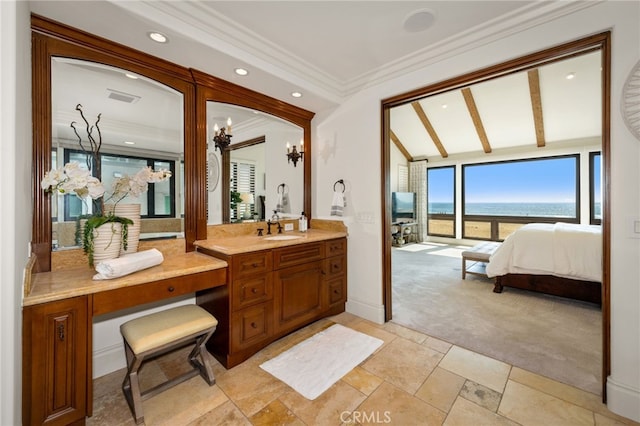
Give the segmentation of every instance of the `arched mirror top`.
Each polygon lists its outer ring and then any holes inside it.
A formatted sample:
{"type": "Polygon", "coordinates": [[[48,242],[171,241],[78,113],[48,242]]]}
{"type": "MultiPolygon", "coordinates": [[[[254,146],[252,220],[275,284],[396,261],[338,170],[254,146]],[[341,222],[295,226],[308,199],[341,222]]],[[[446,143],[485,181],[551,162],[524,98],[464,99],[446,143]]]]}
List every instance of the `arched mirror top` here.
{"type": "Polygon", "coordinates": [[[40,188],[40,182],[47,171],[63,163],[65,159],[52,158],[52,149],[60,147],[70,148],[75,144],[77,150],[81,151],[77,139],[69,125],[72,120],[84,124],[75,106],[81,103],[87,114],[87,118],[93,125],[98,114],[104,115],[101,122],[104,146],[101,153],[165,160],[171,158],[176,168],[175,177],[183,191],[184,202],[178,202],[170,209],[181,224],[185,239],[185,250],[190,251],[196,238],[198,223],[194,212],[198,210],[195,191],[190,188],[197,186],[196,174],[186,171],[195,169],[195,87],[188,69],[50,20],[32,15],[33,134],[34,206],[32,249],[37,258],[37,271],[51,270],[51,252],[58,237],[53,228],[54,221],[58,225],[60,204],[40,188]],[[134,95],[131,104],[136,104],[144,109],[147,101],[156,103],[154,112],[141,112],[136,123],[131,120],[134,114],[121,103],[111,110],[102,99],[125,97],[134,95]],[[116,86],[105,82],[115,78],[123,79],[116,86]],[[125,140],[139,144],[135,149],[123,144],[125,140]],[[87,96],[96,99],[76,99],[80,92],[87,96]],[[107,146],[116,140],[120,141],[121,147],[107,146]],[[185,172],[182,180],[180,170],[183,162],[185,172]],[[91,75],[89,82],[80,76],[91,75]],[[125,72],[138,79],[126,78],[125,72]],[[184,218],[181,211],[184,203],[184,218]]]}

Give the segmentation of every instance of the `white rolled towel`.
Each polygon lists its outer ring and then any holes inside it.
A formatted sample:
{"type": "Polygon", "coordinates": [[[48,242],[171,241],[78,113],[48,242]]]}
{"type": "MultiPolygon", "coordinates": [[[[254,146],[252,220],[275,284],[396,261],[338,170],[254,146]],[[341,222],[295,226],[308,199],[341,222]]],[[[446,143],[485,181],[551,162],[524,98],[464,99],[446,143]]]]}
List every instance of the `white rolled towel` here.
{"type": "Polygon", "coordinates": [[[119,277],[154,266],[161,264],[164,259],[162,253],[156,248],[125,255],[119,258],[106,260],[96,264],[95,268],[98,274],[94,275],[93,280],[102,280],[111,279],[119,277]]]}

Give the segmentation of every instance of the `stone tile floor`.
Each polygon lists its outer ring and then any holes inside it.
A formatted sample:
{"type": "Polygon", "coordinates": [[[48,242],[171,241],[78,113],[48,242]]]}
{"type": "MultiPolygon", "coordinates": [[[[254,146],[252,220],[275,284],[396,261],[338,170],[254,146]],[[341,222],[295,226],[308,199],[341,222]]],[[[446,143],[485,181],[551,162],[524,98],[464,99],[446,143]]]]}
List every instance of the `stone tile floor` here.
{"type": "MultiPolygon", "coordinates": [[[[216,384],[210,387],[198,376],[143,402],[146,425],[367,425],[371,424],[410,425],[598,425],[635,425],[639,424],[611,413],[600,401],[600,397],[392,323],[379,325],[346,313],[318,321],[270,345],[237,367],[227,370],[218,363],[215,368],[216,384]],[[334,323],[338,323],[381,339],[385,342],[378,350],[314,401],[309,401],[259,367],[262,363],[334,323]]],[[[94,412],[87,425],[135,425],[120,388],[126,370],[120,370],[94,380],[94,412]]],[[[188,368],[186,361],[187,348],[146,363],[140,371],[140,379],[144,390],[188,368]]]]}

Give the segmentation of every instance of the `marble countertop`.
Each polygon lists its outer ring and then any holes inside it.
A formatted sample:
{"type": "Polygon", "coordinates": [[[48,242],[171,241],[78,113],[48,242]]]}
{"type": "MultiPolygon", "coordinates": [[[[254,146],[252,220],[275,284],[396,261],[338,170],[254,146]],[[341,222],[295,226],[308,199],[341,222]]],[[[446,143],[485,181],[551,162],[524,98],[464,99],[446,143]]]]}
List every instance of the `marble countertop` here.
{"type": "Polygon", "coordinates": [[[27,306],[91,294],[103,291],[142,284],[159,280],[214,270],[228,267],[226,262],[204,254],[195,252],[190,252],[170,256],[166,256],[162,264],[118,278],[107,280],[95,280],[91,279],[96,273],[94,269],[87,266],[70,268],[62,270],[32,274],[30,286],[31,290],[23,299],[23,306],[27,306]]]}
{"type": "Polygon", "coordinates": [[[307,243],[346,237],[347,233],[343,231],[336,231],[317,229],[310,229],[305,232],[293,231],[286,231],[281,234],[275,233],[271,235],[258,236],[254,234],[252,235],[241,235],[195,241],[194,246],[213,251],[227,255],[232,255],[250,252],[297,245],[307,243]],[[281,236],[288,239],[269,239],[272,238],[281,238],[281,236]]]}

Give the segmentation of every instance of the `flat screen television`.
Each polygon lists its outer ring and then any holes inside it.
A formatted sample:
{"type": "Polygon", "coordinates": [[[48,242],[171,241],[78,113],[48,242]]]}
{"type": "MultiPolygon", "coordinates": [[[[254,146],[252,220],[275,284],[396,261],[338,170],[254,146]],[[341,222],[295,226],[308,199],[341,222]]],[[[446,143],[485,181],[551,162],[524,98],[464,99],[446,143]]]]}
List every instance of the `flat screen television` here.
{"type": "Polygon", "coordinates": [[[392,222],[407,222],[415,219],[415,204],[416,194],[412,192],[392,192],[392,222]]]}

